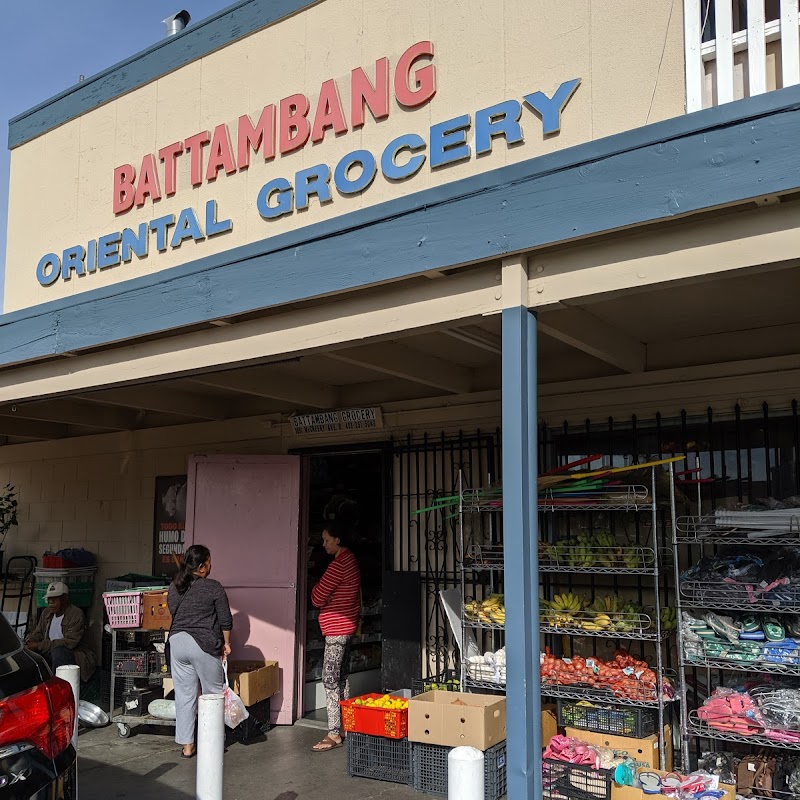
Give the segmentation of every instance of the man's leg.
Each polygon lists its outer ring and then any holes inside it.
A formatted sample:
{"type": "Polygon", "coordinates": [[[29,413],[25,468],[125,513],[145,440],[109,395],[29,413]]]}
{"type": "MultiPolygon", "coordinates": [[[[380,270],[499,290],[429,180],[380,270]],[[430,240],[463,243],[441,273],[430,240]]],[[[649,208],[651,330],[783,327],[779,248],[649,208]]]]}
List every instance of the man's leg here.
{"type": "Polygon", "coordinates": [[[54,672],[58,667],[77,664],[76,662],[73,650],[67,647],[61,646],[52,648],[49,653],[51,665],[54,672]]]}

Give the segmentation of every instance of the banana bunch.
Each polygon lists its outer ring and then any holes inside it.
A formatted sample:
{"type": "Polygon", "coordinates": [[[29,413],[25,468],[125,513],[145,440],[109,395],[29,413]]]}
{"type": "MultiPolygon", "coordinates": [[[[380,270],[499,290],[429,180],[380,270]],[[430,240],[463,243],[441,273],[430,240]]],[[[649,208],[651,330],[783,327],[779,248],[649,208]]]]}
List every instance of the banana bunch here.
{"type": "Polygon", "coordinates": [[[611,618],[606,613],[599,613],[590,618],[584,619],[578,621],[578,626],[587,631],[599,631],[611,629],[614,624],[611,618]]]}
{"type": "Polygon", "coordinates": [[[556,594],[551,604],[551,608],[556,611],[567,612],[577,612],[585,609],[585,600],[581,597],[573,593],[556,594]]]}
{"type": "Polygon", "coordinates": [[[667,607],[661,608],[660,616],[662,629],[667,630],[675,630],[677,627],[677,614],[675,608],[667,607]]]}
{"type": "Polygon", "coordinates": [[[493,594],[482,601],[472,600],[464,604],[464,614],[467,619],[480,622],[484,624],[492,624],[505,625],[505,615],[504,598],[502,594],[493,594]]]}

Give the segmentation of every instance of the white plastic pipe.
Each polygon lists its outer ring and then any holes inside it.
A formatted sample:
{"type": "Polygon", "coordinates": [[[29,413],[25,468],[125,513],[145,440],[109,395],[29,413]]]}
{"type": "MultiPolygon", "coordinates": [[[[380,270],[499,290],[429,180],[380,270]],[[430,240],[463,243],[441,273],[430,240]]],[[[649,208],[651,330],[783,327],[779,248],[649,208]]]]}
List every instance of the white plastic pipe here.
{"type": "Polygon", "coordinates": [[[223,800],[223,770],[225,734],[224,725],[224,698],[222,694],[201,695],[199,700],[198,713],[197,770],[196,800],[223,800]]]}
{"type": "Polygon", "coordinates": [[[484,753],[472,747],[457,747],[450,752],[448,758],[448,800],[484,800],[485,790],[484,753]]]}
{"type": "MultiPolygon", "coordinates": [[[[75,705],[75,718],[72,742],[77,754],[78,744],[78,715],[80,688],[80,668],[76,665],[67,665],[56,668],[56,677],[60,678],[68,682],[71,686],[75,705]]],[[[74,800],[78,799],[79,793],[77,764],[76,764],[74,778],[74,800]]]]}
{"type": "Polygon", "coordinates": [[[72,742],[76,749],[78,744],[78,709],[80,689],[80,668],[75,665],[67,665],[56,668],[56,676],[68,682],[72,689],[75,705],[75,721],[72,742]]]}

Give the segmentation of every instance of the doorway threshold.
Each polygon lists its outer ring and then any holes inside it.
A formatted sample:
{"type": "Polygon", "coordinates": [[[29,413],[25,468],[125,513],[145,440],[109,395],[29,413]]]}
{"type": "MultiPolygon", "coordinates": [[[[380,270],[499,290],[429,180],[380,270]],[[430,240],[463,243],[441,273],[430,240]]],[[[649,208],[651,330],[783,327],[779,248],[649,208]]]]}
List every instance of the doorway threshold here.
{"type": "Polygon", "coordinates": [[[312,728],[322,730],[327,730],[328,726],[327,715],[327,711],[323,708],[308,713],[302,718],[296,721],[295,725],[303,727],[312,728]]]}

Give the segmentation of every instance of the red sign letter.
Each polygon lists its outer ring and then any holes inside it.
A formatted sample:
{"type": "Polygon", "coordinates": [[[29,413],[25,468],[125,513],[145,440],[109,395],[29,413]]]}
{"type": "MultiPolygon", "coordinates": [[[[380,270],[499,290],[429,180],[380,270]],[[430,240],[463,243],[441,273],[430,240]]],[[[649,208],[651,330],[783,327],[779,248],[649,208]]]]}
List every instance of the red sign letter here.
{"type": "Polygon", "coordinates": [[[167,197],[174,195],[176,191],[177,161],[177,157],[182,153],[184,148],[182,142],[176,142],[159,150],[159,158],[164,164],[165,193],[167,197]]]}
{"type": "Polygon", "coordinates": [[[282,155],[301,149],[307,142],[310,134],[310,125],[307,119],[309,108],[309,100],[304,94],[296,94],[281,100],[280,109],[279,149],[282,155]]]}
{"type": "Polygon", "coordinates": [[[149,154],[143,158],[141,166],[136,190],[135,203],[137,207],[143,206],[149,195],[153,201],[161,200],[161,193],[158,176],[155,155],[149,154]]]}
{"type": "Polygon", "coordinates": [[[343,113],[337,85],[334,79],[329,79],[322,84],[320,95],[317,107],[311,136],[312,142],[321,142],[324,138],[326,129],[331,128],[338,134],[346,133],[348,129],[343,113]]]}
{"type": "Polygon", "coordinates": [[[244,115],[239,118],[237,147],[238,153],[238,166],[239,170],[248,168],[250,164],[250,147],[256,153],[263,146],[264,161],[274,158],[275,154],[275,106],[271,104],[263,108],[258,124],[254,128],[249,115],[244,115]]]}
{"type": "Polygon", "coordinates": [[[226,124],[220,124],[215,129],[211,145],[207,171],[206,176],[206,181],[212,181],[216,179],[218,172],[221,168],[225,169],[226,174],[231,174],[236,172],[236,165],[234,159],[228,128],[226,124]]]}
{"type": "Polygon", "coordinates": [[[131,164],[125,164],[114,169],[114,174],[113,211],[115,215],[123,213],[131,209],[134,203],[135,193],[133,183],[136,176],[135,170],[131,164]]]}
{"type": "Polygon", "coordinates": [[[184,144],[186,152],[191,154],[191,182],[193,186],[201,186],[203,179],[203,146],[208,143],[210,139],[210,135],[208,131],[203,131],[186,139],[184,144]]]}
{"type": "Polygon", "coordinates": [[[396,97],[399,103],[406,107],[413,108],[421,106],[430,101],[436,93],[436,68],[432,63],[418,69],[412,79],[411,70],[418,59],[427,57],[432,59],[434,54],[433,44],[427,40],[411,46],[400,58],[396,67],[394,83],[396,97]]]}
{"type": "Polygon", "coordinates": [[[351,82],[351,123],[353,129],[362,127],[365,123],[365,106],[369,108],[373,118],[377,121],[387,118],[389,114],[389,58],[383,58],[376,62],[376,76],[374,88],[362,68],[357,68],[352,71],[351,82]]]}

